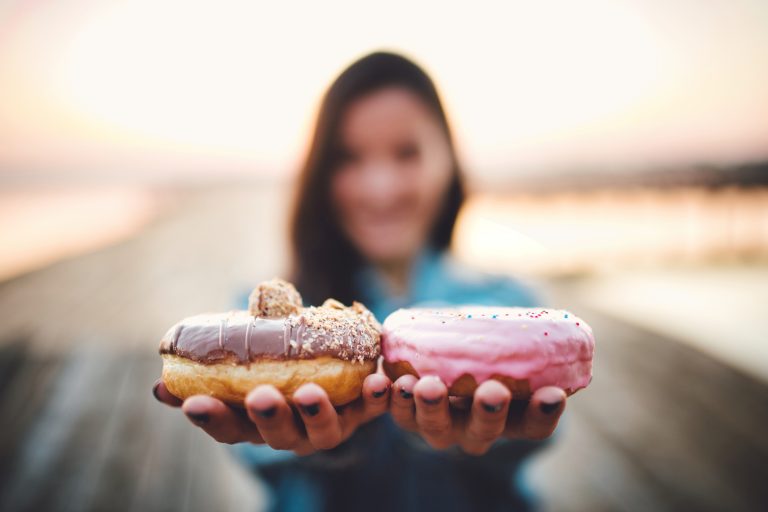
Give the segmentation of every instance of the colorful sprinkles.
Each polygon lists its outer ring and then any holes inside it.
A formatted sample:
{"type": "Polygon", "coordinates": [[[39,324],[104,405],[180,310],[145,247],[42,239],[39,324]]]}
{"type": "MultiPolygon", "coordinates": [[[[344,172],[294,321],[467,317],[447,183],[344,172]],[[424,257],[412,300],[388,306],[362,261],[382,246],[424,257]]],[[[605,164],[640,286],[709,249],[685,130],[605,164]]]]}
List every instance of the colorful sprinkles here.
{"type": "MultiPolygon", "coordinates": [[[[446,310],[436,309],[429,311],[438,316],[453,318],[476,319],[488,317],[492,319],[498,319],[503,316],[504,317],[514,316],[536,320],[542,318],[556,320],[557,316],[562,315],[560,318],[564,320],[572,319],[577,327],[581,325],[577,318],[568,312],[563,310],[531,309],[525,310],[521,312],[514,312],[480,313],[482,312],[467,313],[458,308],[446,310]]],[[[527,324],[521,324],[520,329],[529,329],[527,324]]],[[[411,315],[410,320],[417,320],[416,315],[411,315]]],[[[543,333],[544,336],[549,336],[549,331],[543,333]]],[[[446,320],[441,320],[441,324],[445,324],[446,320]]]]}

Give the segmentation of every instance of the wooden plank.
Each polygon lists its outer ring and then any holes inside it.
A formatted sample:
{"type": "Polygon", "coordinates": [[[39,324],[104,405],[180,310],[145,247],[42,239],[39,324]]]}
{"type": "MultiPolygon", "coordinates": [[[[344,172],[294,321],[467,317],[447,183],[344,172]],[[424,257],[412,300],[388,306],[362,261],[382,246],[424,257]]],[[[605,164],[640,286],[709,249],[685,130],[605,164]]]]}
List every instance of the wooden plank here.
{"type": "Polygon", "coordinates": [[[27,352],[28,341],[28,337],[14,337],[0,341],[0,396],[20,369],[27,352]]]}
{"type": "Polygon", "coordinates": [[[19,467],[23,442],[48,402],[61,368],[60,362],[52,357],[38,358],[25,357],[20,362],[12,380],[3,388],[0,397],[0,459],[0,510],[6,510],[2,505],[6,501],[14,483],[14,477],[19,467]]]}
{"type": "Polygon", "coordinates": [[[125,417],[126,396],[128,388],[132,384],[130,379],[131,369],[118,354],[112,354],[98,359],[98,364],[104,365],[108,370],[104,373],[108,381],[101,380],[91,383],[99,388],[92,396],[79,415],[78,428],[71,434],[67,452],[62,458],[63,467],[69,468],[71,477],[63,484],[57,502],[67,504],[64,510],[70,511],[89,510],[106,472],[106,461],[114,451],[115,446],[123,442],[117,434],[125,417]]]}
{"type": "Polygon", "coordinates": [[[190,474],[187,456],[192,434],[191,425],[183,425],[184,419],[175,414],[158,415],[153,422],[152,433],[148,440],[148,450],[145,455],[143,463],[139,468],[138,483],[135,494],[128,510],[137,511],[149,510],[164,511],[184,510],[183,506],[186,501],[190,482],[190,474]]]}
{"type": "Polygon", "coordinates": [[[537,495],[541,497],[543,510],[580,512],[584,510],[597,511],[644,511],[649,510],[661,512],[673,509],[668,497],[638,469],[632,460],[614,446],[611,441],[595,430],[580,410],[580,400],[578,396],[572,399],[551,446],[529,463],[530,481],[537,495]]]}
{"type": "Polygon", "coordinates": [[[768,423],[768,386],[684,344],[665,339],[652,332],[626,324],[602,315],[601,322],[609,332],[620,330],[622,334],[620,351],[608,352],[612,365],[630,365],[643,374],[645,380],[650,379],[667,388],[666,397],[670,392],[690,406],[686,410],[709,413],[708,422],[712,428],[725,430],[753,449],[768,456],[768,440],[759,429],[755,428],[755,423],[768,423]]]}
{"type": "MultiPolygon", "coordinates": [[[[697,386],[706,386],[705,376],[691,371],[685,358],[681,358],[675,343],[610,320],[596,313],[590,313],[591,324],[604,338],[596,358],[594,387],[584,395],[583,410],[593,428],[624,452],[672,500],[673,508],[705,510],[749,510],[764,499],[764,491],[759,481],[766,468],[765,460],[759,452],[750,452],[749,437],[735,435],[723,422],[708,421],[712,413],[700,403],[691,399],[697,386]],[[693,381],[681,381],[677,375],[688,372],[693,381]]],[[[718,394],[717,379],[735,378],[730,372],[718,372],[716,368],[709,368],[707,377],[716,384],[709,391],[718,394]]],[[[734,398],[720,393],[721,413],[727,414],[734,398]]]]}
{"type": "Polygon", "coordinates": [[[4,496],[3,507],[12,510],[33,510],[36,505],[49,499],[57,492],[59,479],[68,477],[67,473],[55,472],[60,469],[57,464],[67,449],[71,435],[77,426],[82,403],[88,400],[91,395],[90,383],[97,382],[104,369],[97,364],[93,364],[89,350],[77,350],[63,366],[43,408],[23,437],[16,440],[21,444],[16,470],[10,479],[9,492],[4,496]]]}
{"type": "Polygon", "coordinates": [[[91,501],[91,510],[110,510],[116,503],[120,504],[120,509],[125,510],[129,508],[137,489],[139,481],[139,471],[144,459],[149,455],[150,443],[153,432],[150,409],[159,406],[151,395],[151,386],[159,370],[159,364],[153,364],[145,358],[139,358],[132,354],[125,354],[122,363],[130,366],[128,384],[122,391],[123,399],[115,406],[120,413],[114,433],[105,443],[109,450],[104,454],[101,474],[99,474],[98,483],[91,501]]]}

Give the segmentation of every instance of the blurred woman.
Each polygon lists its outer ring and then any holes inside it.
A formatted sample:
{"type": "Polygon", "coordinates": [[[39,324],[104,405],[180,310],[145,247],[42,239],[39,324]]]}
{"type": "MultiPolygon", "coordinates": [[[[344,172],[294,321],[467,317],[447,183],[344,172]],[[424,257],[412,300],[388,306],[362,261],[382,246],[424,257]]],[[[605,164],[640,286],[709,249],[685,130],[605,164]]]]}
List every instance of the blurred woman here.
{"type": "MultiPolygon", "coordinates": [[[[352,64],[331,84],[322,103],[296,193],[291,234],[294,262],[293,279],[308,304],[319,304],[330,296],[347,303],[357,299],[367,305],[380,320],[399,307],[419,305],[474,304],[514,306],[536,306],[533,293],[510,278],[480,274],[456,263],[448,252],[456,219],[464,198],[462,174],[446,115],[433,82],[418,65],[394,53],[373,53],[352,64]]],[[[529,401],[514,400],[507,388],[493,380],[481,384],[470,401],[448,396],[446,387],[439,379],[405,376],[392,383],[379,372],[366,378],[361,399],[342,408],[334,408],[319,385],[304,385],[293,395],[294,410],[274,387],[260,385],[245,400],[246,416],[209,397],[195,396],[181,404],[159,383],[154,393],[165,403],[180,405],[190,420],[220,442],[239,443],[233,448],[242,461],[254,469],[270,488],[273,510],[485,510],[529,510],[532,504],[521,477],[521,463],[552,433],[565,406],[565,393],[557,387],[540,388],[529,401]]]]}

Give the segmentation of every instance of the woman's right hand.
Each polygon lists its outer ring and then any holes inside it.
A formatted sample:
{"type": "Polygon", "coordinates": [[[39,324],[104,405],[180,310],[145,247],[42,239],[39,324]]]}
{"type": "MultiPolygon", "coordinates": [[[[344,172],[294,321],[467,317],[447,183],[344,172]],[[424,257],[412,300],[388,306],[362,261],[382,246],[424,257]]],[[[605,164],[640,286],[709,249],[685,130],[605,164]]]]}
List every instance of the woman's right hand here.
{"type": "Polygon", "coordinates": [[[363,385],[362,396],[353,402],[340,408],[334,408],[324,390],[316,384],[304,384],[292,396],[293,406],[289,405],[285,398],[275,387],[268,385],[258,386],[249,393],[244,402],[244,409],[234,408],[215,398],[204,395],[192,396],[183,401],[171,394],[160,379],[154,384],[153,393],[158,400],[173,407],[180,407],[190,421],[219,442],[230,444],[245,442],[268,445],[275,449],[293,451],[298,455],[308,455],[315,451],[334,448],[351,436],[359,426],[386,412],[389,407],[391,382],[384,374],[376,373],[366,377],[363,385]]]}

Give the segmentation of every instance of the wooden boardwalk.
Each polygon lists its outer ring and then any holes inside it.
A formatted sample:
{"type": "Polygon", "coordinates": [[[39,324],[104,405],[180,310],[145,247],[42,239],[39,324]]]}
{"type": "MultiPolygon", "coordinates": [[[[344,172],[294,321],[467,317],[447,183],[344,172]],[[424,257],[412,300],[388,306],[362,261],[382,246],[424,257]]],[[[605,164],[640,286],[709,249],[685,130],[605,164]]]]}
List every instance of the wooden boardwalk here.
{"type": "MultiPolygon", "coordinates": [[[[226,450],[189,425],[180,413],[155,402],[149,390],[160,369],[156,340],[173,321],[187,313],[233,307],[233,297],[256,280],[279,273],[284,246],[273,245],[264,251],[264,238],[276,240],[280,225],[253,230],[253,220],[278,209],[282,199],[269,190],[253,188],[184,195],[175,207],[135,239],[90,255],[66,261],[0,285],[0,315],[4,328],[0,343],[0,510],[111,510],[260,510],[263,506],[263,490],[229,456],[226,450]]],[[[549,510],[585,511],[620,510],[765,510],[768,503],[768,435],[768,387],[682,344],[582,307],[555,285],[555,300],[577,311],[593,325],[599,343],[591,388],[574,396],[553,447],[531,463],[531,483],[549,510]]]]}

